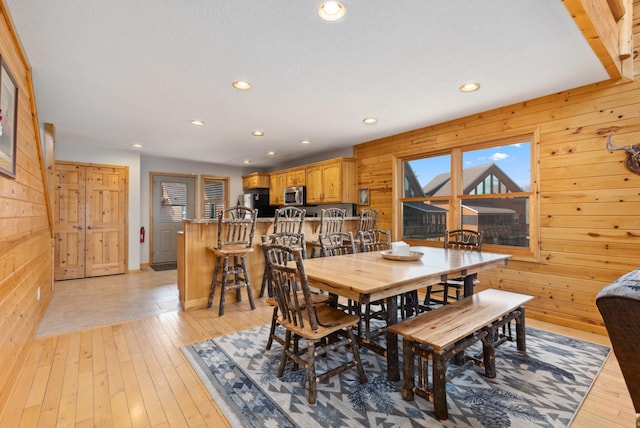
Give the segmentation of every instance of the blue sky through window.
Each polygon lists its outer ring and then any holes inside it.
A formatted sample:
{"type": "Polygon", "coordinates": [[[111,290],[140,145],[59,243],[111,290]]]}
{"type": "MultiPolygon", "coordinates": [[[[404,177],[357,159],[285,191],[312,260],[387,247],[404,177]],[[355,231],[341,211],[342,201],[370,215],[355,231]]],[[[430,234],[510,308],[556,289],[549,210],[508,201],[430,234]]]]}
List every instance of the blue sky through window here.
{"type": "MultiPolygon", "coordinates": [[[[530,142],[523,142],[521,143],[513,144],[463,152],[463,168],[468,168],[487,164],[494,163],[518,184],[523,190],[528,191],[530,187],[530,142]]],[[[450,156],[446,155],[414,160],[409,162],[415,174],[417,179],[422,187],[437,175],[450,172],[450,156]]]]}

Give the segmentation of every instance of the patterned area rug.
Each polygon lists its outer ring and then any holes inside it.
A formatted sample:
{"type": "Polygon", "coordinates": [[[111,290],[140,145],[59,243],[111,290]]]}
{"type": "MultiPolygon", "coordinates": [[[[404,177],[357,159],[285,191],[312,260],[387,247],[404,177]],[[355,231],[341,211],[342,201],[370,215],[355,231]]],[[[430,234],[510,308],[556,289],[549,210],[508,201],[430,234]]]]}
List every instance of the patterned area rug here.
{"type": "MultiPolygon", "coordinates": [[[[527,354],[517,352],[514,343],[505,343],[496,350],[497,379],[486,379],[481,368],[470,369],[446,384],[449,420],[441,422],[435,419],[432,403],[417,396],[413,402],[404,401],[401,396],[401,382],[392,382],[386,379],[386,359],[367,349],[360,349],[368,384],[359,383],[355,369],[348,371],[318,386],[318,402],[313,407],[306,402],[306,372],[301,369],[294,372],[290,363],[282,378],[278,379],[276,373],[282,349],[276,342],[270,351],[264,350],[269,329],[267,325],[184,347],[183,351],[233,427],[367,427],[371,426],[400,427],[438,426],[447,427],[565,427],[570,424],[609,353],[609,347],[527,327],[527,354]]],[[[331,356],[318,362],[318,372],[334,365],[331,356]]]]}

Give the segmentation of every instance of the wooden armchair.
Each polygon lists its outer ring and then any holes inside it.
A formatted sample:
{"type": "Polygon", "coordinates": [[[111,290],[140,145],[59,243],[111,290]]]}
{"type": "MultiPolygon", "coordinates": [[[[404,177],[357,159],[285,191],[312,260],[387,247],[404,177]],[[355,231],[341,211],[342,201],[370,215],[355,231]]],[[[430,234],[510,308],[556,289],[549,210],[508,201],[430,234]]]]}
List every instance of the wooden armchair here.
{"type": "Polygon", "coordinates": [[[636,426],[640,426],[640,294],[640,268],[624,275],[601,290],[596,297],[596,304],[601,314],[619,364],[636,413],[636,426]]]}
{"type": "Polygon", "coordinates": [[[362,383],[368,382],[360,360],[358,345],[352,330],[359,320],[358,315],[350,315],[327,304],[318,304],[313,302],[304,267],[301,249],[277,245],[265,244],[267,259],[280,314],[277,320],[286,330],[281,361],[276,375],[281,378],[289,360],[293,361],[295,370],[299,364],[307,369],[308,381],[307,399],[310,404],[315,404],[317,395],[317,384],[334,375],[355,367],[362,383]],[[353,358],[320,374],[316,373],[316,358],[338,350],[343,347],[349,347],[353,358]],[[306,350],[299,350],[300,344],[306,344],[306,350]],[[297,344],[296,339],[305,340],[297,344]],[[299,282],[300,292],[296,289],[299,282]]]}

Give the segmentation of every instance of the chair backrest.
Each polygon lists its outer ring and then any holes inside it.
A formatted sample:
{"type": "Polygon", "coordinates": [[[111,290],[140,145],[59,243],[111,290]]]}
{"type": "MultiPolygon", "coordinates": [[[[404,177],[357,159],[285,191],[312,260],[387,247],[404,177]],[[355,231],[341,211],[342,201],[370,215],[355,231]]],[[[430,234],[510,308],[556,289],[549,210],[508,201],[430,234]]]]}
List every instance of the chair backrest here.
{"type": "Polygon", "coordinates": [[[287,207],[276,209],[274,218],[273,233],[284,232],[297,233],[301,233],[304,219],[306,214],[306,210],[296,207],[290,206],[287,207]]]}
{"type": "Polygon", "coordinates": [[[371,230],[358,232],[358,241],[362,252],[377,251],[387,250],[391,249],[391,236],[390,231],[386,230],[373,229],[371,230]]]}
{"type": "Polygon", "coordinates": [[[319,231],[318,230],[319,235],[331,233],[336,232],[342,232],[346,215],[346,210],[339,208],[331,208],[327,209],[321,209],[321,221],[319,231]]]}
{"type": "Polygon", "coordinates": [[[324,257],[352,254],[356,253],[356,247],[352,232],[334,232],[321,235],[319,237],[321,248],[321,256],[324,257]]]}
{"type": "Polygon", "coordinates": [[[360,218],[359,227],[358,231],[368,231],[376,228],[377,219],[379,211],[375,209],[369,208],[368,209],[362,210],[360,214],[360,218]]]}
{"type": "Polygon", "coordinates": [[[288,232],[283,231],[266,236],[262,236],[261,239],[263,246],[263,250],[265,250],[265,258],[267,245],[276,245],[285,246],[291,248],[300,248],[301,250],[303,259],[306,258],[306,244],[304,234],[300,233],[296,233],[288,232]]]}
{"type": "Polygon", "coordinates": [[[633,403],[636,413],[640,413],[640,357],[640,308],[640,268],[624,275],[601,290],[596,297],[596,304],[601,314],[616,357],[633,403]]]}
{"type": "Polygon", "coordinates": [[[445,231],[444,248],[449,248],[481,251],[482,241],[482,232],[464,229],[459,229],[457,230],[445,231]]]}
{"type": "Polygon", "coordinates": [[[307,312],[311,330],[318,330],[318,321],[303,263],[302,252],[300,248],[295,248],[274,244],[265,244],[266,261],[274,288],[274,296],[277,301],[281,316],[284,320],[301,328],[305,328],[303,312],[307,312]],[[301,294],[304,299],[299,299],[301,294]]]}
{"type": "Polygon", "coordinates": [[[235,206],[218,212],[218,236],[217,249],[221,249],[226,247],[245,248],[251,248],[255,231],[257,211],[243,206],[235,206]]]}

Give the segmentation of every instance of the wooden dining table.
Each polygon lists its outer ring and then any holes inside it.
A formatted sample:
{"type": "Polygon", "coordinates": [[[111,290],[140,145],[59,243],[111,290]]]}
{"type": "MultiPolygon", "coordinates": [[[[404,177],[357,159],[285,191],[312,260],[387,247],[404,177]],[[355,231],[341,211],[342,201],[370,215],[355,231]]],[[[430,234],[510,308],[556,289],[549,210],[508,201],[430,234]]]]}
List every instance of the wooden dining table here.
{"type": "MultiPolygon", "coordinates": [[[[473,295],[473,278],[476,273],[497,267],[506,265],[511,255],[505,254],[464,250],[446,249],[438,247],[414,246],[409,249],[413,252],[418,252],[423,254],[419,260],[391,260],[383,257],[382,252],[369,252],[330,257],[306,259],[304,265],[307,277],[313,286],[324,291],[364,304],[383,299],[387,300],[387,325],[398,323],[397,299],[393,297],[453,278],[464,278],[464,297],[473,295]]],[[[386,342],[387,375],[390,380],[400,380],[400,374],[397,335],[386,331],[386,342]]]]}

